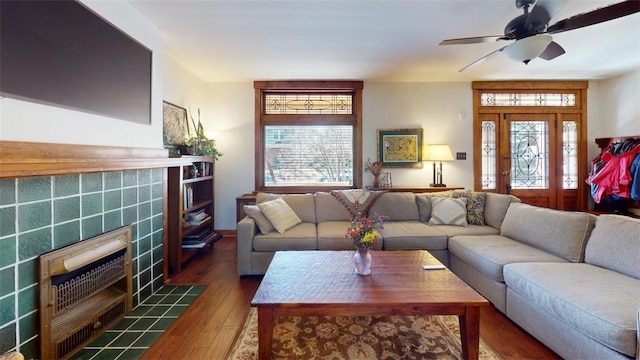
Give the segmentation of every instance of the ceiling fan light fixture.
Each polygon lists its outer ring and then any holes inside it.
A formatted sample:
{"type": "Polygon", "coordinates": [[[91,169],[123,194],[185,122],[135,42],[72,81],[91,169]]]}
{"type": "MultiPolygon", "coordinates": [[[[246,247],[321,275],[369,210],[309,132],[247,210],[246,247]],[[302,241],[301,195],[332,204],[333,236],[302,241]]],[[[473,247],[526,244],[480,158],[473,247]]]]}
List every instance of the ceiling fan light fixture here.
{"type": "Polygon", "coordinates": [[[526,64],[531,60],[539,56],[547,47],[552,41],[552,36],[548,35],[536,35],[521,39],[505,47],[502,51],[510,58],[515,61],[522,62],[526,64]]]}

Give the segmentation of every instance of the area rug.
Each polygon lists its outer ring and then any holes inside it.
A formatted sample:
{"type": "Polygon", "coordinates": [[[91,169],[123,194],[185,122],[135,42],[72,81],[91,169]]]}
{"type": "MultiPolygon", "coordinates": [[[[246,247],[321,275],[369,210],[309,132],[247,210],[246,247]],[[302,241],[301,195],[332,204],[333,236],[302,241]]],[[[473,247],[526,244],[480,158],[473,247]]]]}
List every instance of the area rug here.
{"type": "MultiPolygon", "coordinates": [[[[272,359],[326,360],[387,359],[462,359],[460,335],[457,316],[392,316],[380,317],[363,316],[359,317],[275,317],[272,350],[272,359]]],[[[234,360],[257,360],[258,341],[257,320],[257,310],[253,307],[232,349],[228,358],[234,360]]],[[[480,338],[480,360],[502,359],[480,338]]]]}

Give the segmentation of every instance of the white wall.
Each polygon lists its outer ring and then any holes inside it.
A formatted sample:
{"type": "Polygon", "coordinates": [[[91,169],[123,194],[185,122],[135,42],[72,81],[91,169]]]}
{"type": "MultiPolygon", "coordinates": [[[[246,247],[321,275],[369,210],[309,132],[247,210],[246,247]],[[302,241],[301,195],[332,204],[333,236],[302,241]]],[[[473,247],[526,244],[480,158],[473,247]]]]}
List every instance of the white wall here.
{"type": "Polygon", "coordinates": [[[193,114],[197,122],[197,109],[201,108],[201,120],[204,122],[206,115],[202,108],[206,103],[206,83],[204,82],[170,57],[165,53],[163,56],[163,93],[162,100],[166,101],[184,108],[188,111],[190,131],[194,129],[191,124],[190,116],[193,114]]]}
{"type": "Polygon", "coordinates": [[[5,140],[60,143],[103,145],[154,148],[162,148],[162,55],[162,36],[158,29],[128,3],[124,1],[81,0],[88,7],[153,51],[152,70],[152,124],[148,125],[67,109],[8,98],[0,98],[0,139],[5,140]]]}
{"type": "MultiPolygon", "coordinates": [[[[377,157],[377,129],[389,129],[422,128],[424,133],[424,144],[448,143],[455,158],[455,152],[467,152],[467,160],[443,163],[443,183],[451,185],[458,185],[468,188],[473,188],[473,178],[467,175],[473,172],[472,155],[472,92],[470,83],[395,83],[365,82],[363,92],[363,159],[371,158],[373,162],[377,157]]],[[[426,186],[433,181],[432,163],[427,161],[422,169],[402,168],[385,168],[384,172],[391,172],[393,185],[418,186],[426,186]]],[[[372,181],[372,175],[365,171],[363,185],[369,185],[372,181]]]]}
{"type": "Polygon", "coordinates": [[[588,139],[589,159],[594,157],[600,152],[594,142],[594,138],[624,136],[640,136],[640,69],[636,71],[609,79],[589,82],[588,103],[588,139]]]}
{"type": "Polygon", "coordinates": [[[601,125],[590,130],[590,136],[593,132],[594,137],[619,136],[640,135],[640,69],[631,73],[606,80],[600,81],[600,91],[598,99],[600,104],[599,121],[595,122],[601,125]]]}
{"type": "Polygon", "coordinates": [[[206,131],[211,134],[216,141],[218,149],[224,154],[216,164],[216,172],[215,227],[219,229],[235,229],[236,223],[236,198],[242,194],[252,192],[255,187],[254,103],[253,82],[233,82],[231,83],[211,83],[207,85],[206,104],[203,109],[203,125],[206,131]]]}

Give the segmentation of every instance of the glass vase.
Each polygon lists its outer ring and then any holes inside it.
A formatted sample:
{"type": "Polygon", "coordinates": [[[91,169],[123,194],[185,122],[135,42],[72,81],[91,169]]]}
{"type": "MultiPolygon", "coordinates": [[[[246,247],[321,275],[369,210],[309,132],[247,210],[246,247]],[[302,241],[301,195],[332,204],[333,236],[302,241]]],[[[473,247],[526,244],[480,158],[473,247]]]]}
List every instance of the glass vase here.
{"type": "Polygon", "coordinates": [[[358,248],[354,255],[355,272],[359,275],[365,276],[370,274],[371,272],[372,256],[369,248],[358,248]]]}

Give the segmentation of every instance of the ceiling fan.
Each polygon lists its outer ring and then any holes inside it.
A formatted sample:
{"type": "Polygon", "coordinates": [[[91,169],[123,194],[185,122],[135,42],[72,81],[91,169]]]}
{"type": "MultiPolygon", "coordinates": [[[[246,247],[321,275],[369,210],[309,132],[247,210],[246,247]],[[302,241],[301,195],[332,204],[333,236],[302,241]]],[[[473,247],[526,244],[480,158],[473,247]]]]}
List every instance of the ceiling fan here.
{"type": "Polygon", "coordinates": [[[461,72],[485,60],[496,53],[503,52],[513,59],[528,64],[530,60],[539,57],[546,60],[551,60],[565,53],[564,49],[552,39],[551,35],[612,20],[635,13],[640,12],[640,0],[630,0],[610,5],[564,19],[548,25],[553,16],[570,0],[515,0],[516,7],[523,10],[523,14],[516,17],[505,26],[504,35],[469,37],[443,40],[439,45],[456,45],[480,43],[503,40],[514,40],[516,41],[490,53],[459,70],[461,72]]]}

